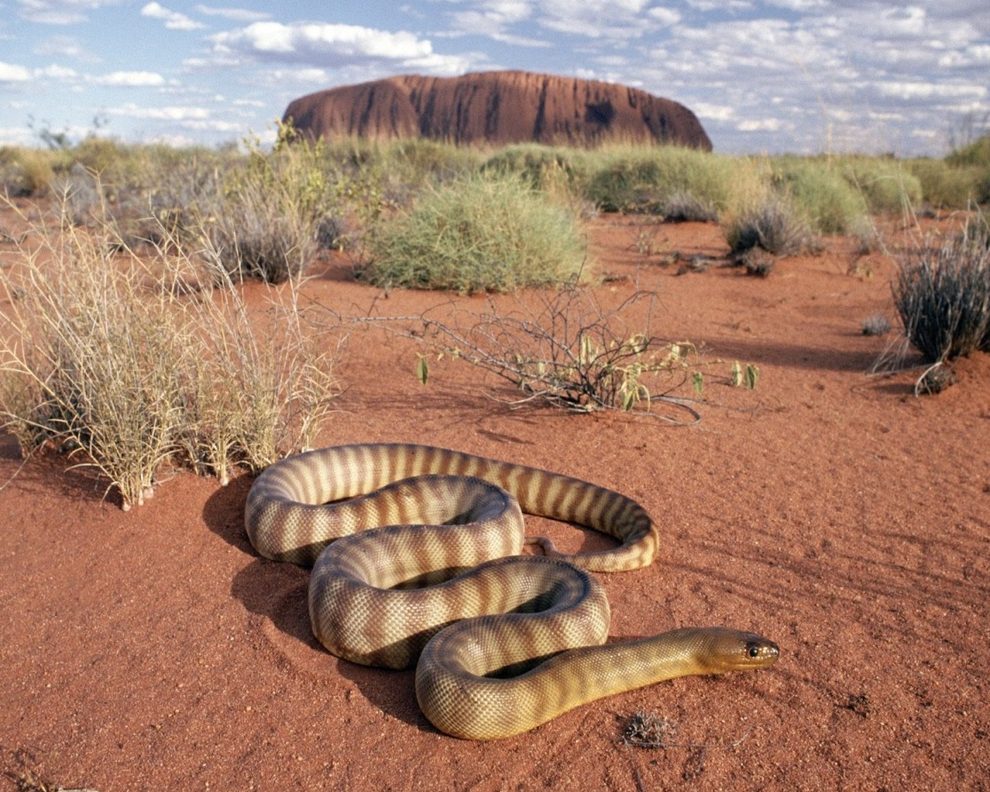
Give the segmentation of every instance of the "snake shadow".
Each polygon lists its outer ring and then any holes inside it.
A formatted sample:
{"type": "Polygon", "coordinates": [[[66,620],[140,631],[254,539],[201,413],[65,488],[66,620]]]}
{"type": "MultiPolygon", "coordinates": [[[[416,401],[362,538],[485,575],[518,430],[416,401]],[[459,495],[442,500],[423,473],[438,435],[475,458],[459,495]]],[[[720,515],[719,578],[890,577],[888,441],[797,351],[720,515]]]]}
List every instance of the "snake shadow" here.
{"type": "MultiPolygon", "coordinates": [[[[248,539],[243,526],[244,504],[254,477],[244,475],[237,478],[210,496],[203,508],[203,520],[211,531],[252,560],[235,574],[231,582],[231,593],[248,611],[269,622],[276,630],[276,651],[288,661],[289,667],[316,674],[332,674],[334,666],[341,677],[350,681],[364,698],[384,713],[426,732],[435,731],[420,711],[414,694],[414,670],[398,671],[363,666],[332,656],[314,637],[310,624],[307,600],[310,570],[296,565],[272,561],[258,556],[248,539]]],[[[286,674],[284,663],[275,667],[286,674]]]]}

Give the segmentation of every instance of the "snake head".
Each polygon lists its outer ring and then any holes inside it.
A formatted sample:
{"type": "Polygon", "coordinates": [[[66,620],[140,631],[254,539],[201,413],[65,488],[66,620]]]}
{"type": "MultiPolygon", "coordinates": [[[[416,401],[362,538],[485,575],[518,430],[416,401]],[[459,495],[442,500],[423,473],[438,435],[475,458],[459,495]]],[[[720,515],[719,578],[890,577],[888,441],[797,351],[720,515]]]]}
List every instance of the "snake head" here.
{"type": "Polygon", "coordinates": [[[699,629],[695,660],[706,669],[705,673],[716,674],[732,671],[765,668],[776,662],[779,656],[779,648],[775,643],[757,634],[721,627],[699,629]]]}

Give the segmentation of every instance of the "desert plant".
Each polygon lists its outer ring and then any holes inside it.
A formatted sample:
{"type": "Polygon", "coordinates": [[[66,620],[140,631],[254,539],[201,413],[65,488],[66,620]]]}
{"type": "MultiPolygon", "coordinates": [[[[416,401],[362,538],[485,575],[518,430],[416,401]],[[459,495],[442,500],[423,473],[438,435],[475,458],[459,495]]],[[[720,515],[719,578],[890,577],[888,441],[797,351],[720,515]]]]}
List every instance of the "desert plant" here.
{"type": "Polygon", "coordinates": [[[57,228],[36,225],[31,233],[43,244],[19,249],[18,266],[0,271],[0,282],[11,306],[0,315],[0,414],[27,454],[47,441],[70,452],[81,466],[96,468],[121,495],[126,509],[151,495],[156,468],[167,459],[209,470],[225,482],[232,466],[241,465],[257,471],[281,455],[308,445],[327,413],[336,390],[332,364],[336,348],[306,327],[295,282],[272,294],[272,309],[262,318],[249,311],[239,288],[217,262],[191,256],[179,241],[171,240],[139,258],[117,237],[109,220],[91,230],[76,227],[64,216],[57,228]],[[226,288],[210,290],[218,281],[226,288]]]}
{"type": "Polygon", "coordinates": [[[825,161],[798,159],[783,157],[773,162],[773,177],[775,185],[790,196],[795,207],[801,211],[814,231],[825,234],[855,233],[858,229],[868,224],[866,201],[862,194],[825,161]]]}
{"type": "Polygon", "coordinates": [[[981,190],[981,181],[986,173],[979,165],[964,164],[954,165],[942,160],[924,159],[908,161],[907,166],[919,181],[924,202],[936,208],[955,209],[963,209],[975,202],[981,190]]]}
{"type": "Polygon", "coordinates": [[[5,317],[2,363],[4,374],[20,384],[13,390],[6,388],[4,395],[11,400],[2,405],[4,415],[17,426],[16,437],[28,447],[53,437],[82,460],[77,464],[98,469],[121,493],[125,509],[149,496],[156,467],[172,453],[178,411],[176,369],[164,364],[182,358],[187,352],[181,340],[184,332],[167,309],[168,297],[163,293],[146,293],[141,284],[145,273],[138,260],[114,260],[105,241],[67,224],[63,225],[57,236],[48,231],[41,249],[23,250],[23,297],[5,317]],[[24,395],[34,394],[34,403],[24,395]]]}
{"type": "MultiPolygon", "coordinates": [[[[648,409],[652,403],[671,402],[689,411],[694,421],[700,417],[682,401],[669,396],[672,390],[686,383],[693,344],[662,341],[649,333],[654,295],[639,291],[611,310],[603,307],[589,291],[571,285],[542,295],[537,310],[524,306],[516,312],[504,313],[491,306],[489,312],[471,319],[469,326],[461,328],[423,317],[423,335],[441,355],[459,359],[508,381],[524,394],[522,401],[533,401],[583,413],[603,409],[648,409]],[[648,308],[640,329],[629,328],[624,317],[640,311],[642,302],[648,308]]],[[[426,380],[425,358],[420,358],[416,371],[422,382],[426,380]]]]}
{"type": "Polygon", "coordinates": [[[0,150],[0,195],[6,195],[10,197],[19,197],[39,195],[46,193],[54,177],[53,163],[55,159],[51,152],[25,148],[2,146],[0,150]]]}
{"type": "Polygon", "coordinates": [[[873,314],[865,319],[862,323],[861,328],[861,333],[866,336],[882,336],[887,334],[892,328],[890,320],[882,314],[873,314]]]}
{"type": "Polygon", "coordinates": [[[941,362],[967,354],[977,349],[990,349],[990,249],[987,244],[988,234],[985,220],[977,218],[968,222],[961,233],[931,244],[923,245],[907,253],[900,262],[898,275],[893,284],[894,301],[901,318],[907,338],[929,362],[941,362]]]}
{"type": "Polygon", "coordinates": [[[317,250],[317,228],[332,205],[332,185],[323,166],[324,154],[319,143],[298,142],[292,145],[282,144],[269,154],[255,146],[242,166],[231,169],[224,180],[223,189],[214,206],[202,207],[203,244],[208,247],[210,257],[234,278],[251,277],[275,284],[302,275],[317,250]]]}
{"type": "Polygon", "coordinates": [[[728,222],[725,229],[726,238],[733,254],[743,254],[756,247],[777,255],[789,255],[802,252],[812,244],[813,237],[807,221],[788,196],[772,190],[768,190],[728,222]]]}
{"type": "Polygon", "coordinates": [[[865,157],[848,157],[840,160],[836,167],[848,183],[862,194],[870,213],[893,213],[909,211],[920,204],[923,194],[921,182],[911,170],[892,158],[865,157]]]}
{"type": "Polygon", "coordinates": [[[474,176],[427,191],[411,209],[377,230],[371,242],[372,261],[362,276],[379,286],[453,290],[464,293],[483,291],[510,291],[517,288],[566,282],[586,274],[586,247],[573,212],[547,200],[519,178],[474,176]]]}
{"type": "Polygon", "coordinates": [[[720,211],[732,205],[734,193],[740,187],[736,183],[737,161],[690,149],[669,146],[664,147],[618,147],[604,150],[589,157],[586,196],[603,211],[640,212],[663,214],[675,195],[682,205],[688,195],[696,205],[720,211]]]}

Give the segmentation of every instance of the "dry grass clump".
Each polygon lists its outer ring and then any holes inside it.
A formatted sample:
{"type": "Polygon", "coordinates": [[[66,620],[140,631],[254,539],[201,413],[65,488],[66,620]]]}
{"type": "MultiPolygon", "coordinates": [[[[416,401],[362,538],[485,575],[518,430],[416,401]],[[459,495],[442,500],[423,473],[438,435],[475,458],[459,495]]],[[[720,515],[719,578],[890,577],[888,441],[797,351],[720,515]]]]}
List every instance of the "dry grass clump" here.
{"type": "Polygon", "coordinates": [[[906,254],[900,263],[899,275],[893,285],[894,302],[901,318],[907,338],[922,354],[927,362],[938,363],[981,349],[990,351],[990,230],[985,219],[977,217],[967,222],[962,232],[931,245],[924,245],[906,254]]]}
{"type": "Polygon", "coordinates": [[[726,238],[733,254],[742,256],[756,247],[776,255],[791,255],[799,253],[811,247],[815,239],[807,221],[788,195],[775,190],[766,190],[727,222],[725,229],[726,238]]]}
{"type": "Polygon", "coordinates": [[[336,387],[332,376],[333,348],[319,347],[304,327],[294,285],[274,295],[271,316],[260,328],[230,280],[225,290],[210,291],[209,284],[227,276],[210,270],[211,263],[181,252],[137,256],[114,232],[109,220],[94,230],[76,227],[63,216],[59,227],[35,226],[14,265],[0,272],[0,295],[6,298],[0,316],[0,414],[26,455],[45,444],[67,452],[82,467],[95,468],[121,495],[125,509],[142,503],[153,491],[157,469],[167,460],[205,470],[226,481],[233,465],[259,470],[279,455],[307,445],[320,422],[326,417],[336,387]]]}

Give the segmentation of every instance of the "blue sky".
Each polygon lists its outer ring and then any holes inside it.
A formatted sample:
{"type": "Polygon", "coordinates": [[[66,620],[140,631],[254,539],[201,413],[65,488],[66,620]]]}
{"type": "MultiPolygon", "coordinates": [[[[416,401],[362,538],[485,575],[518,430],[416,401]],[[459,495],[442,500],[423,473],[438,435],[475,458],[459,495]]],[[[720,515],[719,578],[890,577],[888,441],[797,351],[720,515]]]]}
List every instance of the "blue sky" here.
{"type": "Polygon", "coordinates": [[[732,153],[853,151],[943,155],[951,136],[990,116],[990,1],[950,0],[914,3],[801,0],[678,0],[437,0],[257,3],[245,0],[234,5],[157,0],[0,0],[0,143],[37,144],[36,130],[46,128],[79,137],[101,124],[101,132],[128,141],[215,144],[254,135],[267,140],[289,99],[321,89],[405,72],[451,76],[470,71],[510,68],[617,81],[680,101],[696,112],[718,150],[732,153]]]}

